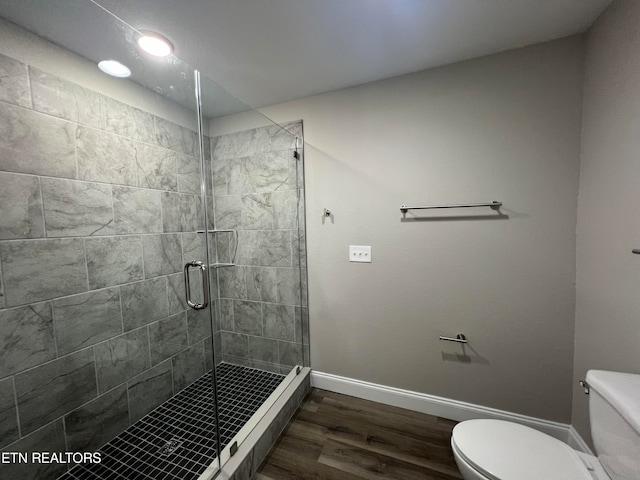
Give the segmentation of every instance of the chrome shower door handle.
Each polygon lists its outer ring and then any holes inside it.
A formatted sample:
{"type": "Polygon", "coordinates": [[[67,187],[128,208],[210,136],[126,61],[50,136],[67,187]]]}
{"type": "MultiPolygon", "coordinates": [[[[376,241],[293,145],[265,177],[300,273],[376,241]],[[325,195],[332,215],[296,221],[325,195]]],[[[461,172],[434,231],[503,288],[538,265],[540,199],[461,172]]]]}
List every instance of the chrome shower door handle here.
{"type": "Polygon", "coordinates": [[[193,261],[186,263],[184,267],[185,291],[185,295],[188,306],[197,310],[207,308],[209,301],[209,284],[206,264],[200,261],[193,260],[193,261]],[[191,300],[191,293],[189,271],[191,267],[195,267],[200,270],[202,278],[203,298],[203,303],[196,303],[191,300]]]}

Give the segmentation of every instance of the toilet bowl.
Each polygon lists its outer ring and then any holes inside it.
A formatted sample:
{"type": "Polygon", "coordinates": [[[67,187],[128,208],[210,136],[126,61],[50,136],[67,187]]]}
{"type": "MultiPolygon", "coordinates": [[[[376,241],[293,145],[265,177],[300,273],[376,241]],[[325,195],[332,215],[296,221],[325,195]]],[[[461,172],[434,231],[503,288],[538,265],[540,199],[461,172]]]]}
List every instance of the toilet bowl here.
{"type": "Polygon", "coordinates": [[[587,373],[586,384],[589,395],[589,407],[591,431],[597,457],[576,451],[561,441],[527,426],[500,420],[483,419],[463,421],[455,426],[452,433],[451,444],[455,460],[465,480],[640,480],[640,375],[624,373],[591,370],[587,373]]]}
{"type": "Polygon", "coordinates": [[[596,457],[591,457],[592,461],[583,460],[580,455],[566,444],[550,436],[528,427],[510,422],[498,420],[471,420],[460,423],[454,427],[451,444],[456,462],[465,480],[610,480],[598,463],[596,457]]]}

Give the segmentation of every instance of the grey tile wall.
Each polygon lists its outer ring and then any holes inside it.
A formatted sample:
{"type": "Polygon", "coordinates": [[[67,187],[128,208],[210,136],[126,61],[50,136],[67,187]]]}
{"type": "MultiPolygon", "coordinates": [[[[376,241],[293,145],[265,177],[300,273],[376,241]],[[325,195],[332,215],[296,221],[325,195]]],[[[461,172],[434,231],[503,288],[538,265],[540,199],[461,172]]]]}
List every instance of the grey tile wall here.
{"type": "Polygon", "coordinates": [[[6,171],[72,178],[76,178],[76,139],[78,128],[77,124],[56,118],[27,109],[14,106],[4,103],[0,120],[0,170],[6,171]]]}
{"type": "Polygon", "coordinates": [[[129,426],[129,416],[126,385],[122,384],[112,390],[66,415],[64,419],[69,451],[84,451],[93,452],[119,434],[129,426]]]}
{"type": "Polygon", "coordinates": [[[179,232],[194,231],[198,230],[199,223],[199,219],[203,218],[202,202],[199,196],[190,194],[163,192],[161,197],[162,213],[162,226],[165,232],[179,232]]]}
{"type": "Polygon", "coordinates": [[[101,97],[103,113],[102,124],[104,128],[107,132],[114,133],[126,137],[150,143],[155,143],[154,117],[150,114],[111,98],[105,97],[101,97]]]}
{"type": "Polygon", "coordinates": [[[111,187],[103,184],[51,178],[42,178],[41,182],[45,224],[48,237],[72,237],[102,235],[114,235],[113,221],[114,217],[111,187]]]}
{"type": "Polygon", "coordinates": [[[222,346],[224,354],[233,357],[245,359],[248,359],[248,336],[227,331],[222,331],[221,336],[222,346]]]}
{"type": "Polygon", "coordinates": [[[219,309],[222,356],[224,361],[285,373],[294,365],[309,364],[308,319],[306,312],[306,246],[302,148],[298,159],[293,156],[298,136],[298,146],[302,147],[302,121],[285,125],[288,132],[276,126],[259,128],[213,138],[211,142],[215,218],[219,229],[238,229],[237,244],[234,236],[218,234],[215,241],[219,261],[236,263],[235,267],[219,269],[218,274],[220,296],[219,309]]]}
{"type": "Polygon", "coordinates": [[[0,260],[4,277],[5,301],[7,307],[15,306],[82,292],[88,290],[86,258],[82,239],[56,239],[50,240],[39,239],[35,240],[0,241],[0,260]]]}
{"type": "MultiPolygon", "coordinates": [[[[38,430],[28,435],[23,436],[19,441],[15,442],[5,449],[14,452],[25,453],[29,455],[33,452],[42,452],[43,450],[49,452],[61,453],[65,451],[65,440],[63,420],[59,419],[44,426],[38,430]]],[[[4,480],[23,480],[28,479],[49,480],[53,480],[65,472],[66,465],[59,463],[40,463],[36,462],[22,463],[14,462],[16,463],[0,463],[0,477],[4,480]]]]}
{"type": "MultiPolygon", "coordinates": [[[[204,260],[204,237],[194,232],[203,226],[203,213],[199,193],[199,150],[195,132],[0,54],[0,449],[14,451],[33,451],[94,450],[181,389],[213,365],[212,330],[207,312],[187,313],[182,270],[183,258],[204,260]]],[[[56,478],[65,465],[35,465],[33,472],[0,464],[0,478],[56,478]]]]}
{"type": "Polygon", "coordinates": [[[172,357],[174,391],[177,392],[185,388],[204,374],[204,343],[200,342],[195,345],[187,349],[172,357]]]}
{"type": "Polygon", "coordinates": [[[168,359],[143,373],[135,377],[127,383],[129,398],[129,412],[130,422],[133,423],[138,420],[168,399],[174,394],[174,390],[172,378],[172,361],[168,359]]]}
{"type": "Polygon", "coordinates": [[[153,366],[167,359],[185,349],[188,345],[187,328],[186,313],[182,312],[150,325],[149,328],[149,337],[151,360],[153,366]]]}
{"type": "Polygon", "coordinates": [[[128,331],[161,319],[169,315],[168,304],[166,293],[166,277],[159,277],[122,286],[121,288],[124,330],[128,331]]]}
{"type": "Polygon", "coordinates": [[[3,360],[0,364],[0,377],[5,377],[56,358],[56,351],[52,310],[50,302],[3,310],[0,310],[0,345],[5,346],[1,356],[3,360]]]}
{"type": "Polygon", "coordinates": [[[296,335],[295,324],[296,326],[296,316],[295,307],[289,305],[273,304],[264,303],[263,307],[264,331],[264,336],[271,338],[293,342],[295,341],[296,335]]]}
{"type": "Polygon", "coordinates": [[[19,439],[19,434],[17,416],[17,412],[14,399],[15,397],[15,392],[12,378],[6,378],[0,382],[0,448],[1,448],[19,439]]]}
{"type": "MultiPolygon", "coordinates": [[[[114,186],[113,189],[113,210],[116,233],[121,234],[148,233],[162,233],[162,214],[161,200],[161,192],[152,190],[114,186]]],[[[197,218],[193,221],[198,222],[197,218]]]]}
{"type": "MultiPolygon", "coordinates": [[[[192,310],[187,311],[188,344],[191,345],[202,341],[212,336],[212,327],[207,310],[192,310]]],[[[219,331],[219,328],[215,329],[219,331]]]]}
{"type": "Polygon", "coordinates": [[[137,184],[138,187],[164,190],[177,191],[177,165],[176,161],[177,153],[169,150],[151,145],[141,144],[137,148],[136,164],[137,184]]]}
{"type": "Polygon", "coordinates": [[[22,434],[29,433],[69,412],[97,396],[97,389],[94,356],[93,350],[89,348],[57,359],[20,373],[15,376],[16,397],[19,411],[22,434]]]}
{"type": "Polygon", "coordinates": [[[118,385],[119,385],[150,368],[150,353],[148,331],[145,327],[113,338],[94,347],[96,367],[96,373],[99,393],[103,393],[118,385]]]}
{"type": "Polygon", "coordinates": [[[159,145],[171,150],[192,156],[198,156],[198,139],[196,133],[193,131],[161,118],[154,117],[155,123],[156,140],[159,145]]]}
{"type": "Polygon", "coordinates": [[[0,172],[0,203],[3,207],[3,213],[0,217],[0,239],[10,239],[39,238],[44,237],[44,227],[41,190],[39,179],[35,177],[3,172],[0,172]]]}
{"type": "Polygon", "coordinates": [[[1,264],[1,261],[0,263],[0,309],[6,308],[5,307],[4,284],[3,279],[1,264]]]}
{"type": "Polygon", "coordinates": [[[97,289],[136,281],[144,279],[142,242],[140,236],[113,236],[111,237],[89,238],[84,241],[86,260],[86,267],[90,289],[97,289]]]}
{"type": "Polygon", "coordinates": [[[253,302],[237,300],[234,303],[233,313],[234,317],[234,331],[241,333],[260,336],[263,336],[262,305],[260,302],[253,302]]]}
{"type": "MultiPolygon", "coordinates": [[[[142,242],[144,261],[144,270],[147,278],[152,277],[176,273],[181,271],[183,266],[182,257],[182,243],[180,234],[164,234],[160,235],[146,235],[142,237],[142,242]]],[[[198,241],[203,242],[201,237],[198,241]]],[[[204,258],[202,255],[197,258],[204,258]]]]}
{"type": "Polygon", "coordinates": [[[56,335],[56,343],[59,354],[64,355],[111,338],[123,333],[120,288],[109,288],[57,299],[53,301],[54,322],[56,335]]]}
{"type": "Polygon", "coordinates": [[[104,182],[113,184],[136,185],[136,143],[131,139],[88,127],[78,127],[76,132],[77,142],[77,160],[78,178],[89,181],[104,182]]]}
{"type": "Polygon", "coordinates": [[[101,96],[97,93],[33,67],[29,67],[33,105],[34,110],[85,125],[97,128],[101,127],[101,113],[100,102],[101,96]]]}
{"type": "Polygon", "coordinates": [[[12,103],[21,106],[29,108],[32,106],[32,102],[29,87],[28,71],[26,65],[11,58],[2,55],[0,58],[0,77],[2,80],[0,83],[0,101],[12,103]]]}

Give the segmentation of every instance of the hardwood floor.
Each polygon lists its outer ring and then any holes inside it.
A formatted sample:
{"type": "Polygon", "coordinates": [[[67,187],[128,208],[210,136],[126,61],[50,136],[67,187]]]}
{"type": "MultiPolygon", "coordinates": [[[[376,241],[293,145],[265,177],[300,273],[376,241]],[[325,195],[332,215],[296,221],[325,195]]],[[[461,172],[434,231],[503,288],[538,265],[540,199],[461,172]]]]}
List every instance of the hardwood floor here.
{"type": "Polygon", "coordinates": [[[259,469],[253,480],[285,480],[294,479],[339,480],[384,479],[417,480],[450,480],[462,478],[456,466],[449,443],[452,429],[456,422],[432,416],[313,388],[259,469]]]}

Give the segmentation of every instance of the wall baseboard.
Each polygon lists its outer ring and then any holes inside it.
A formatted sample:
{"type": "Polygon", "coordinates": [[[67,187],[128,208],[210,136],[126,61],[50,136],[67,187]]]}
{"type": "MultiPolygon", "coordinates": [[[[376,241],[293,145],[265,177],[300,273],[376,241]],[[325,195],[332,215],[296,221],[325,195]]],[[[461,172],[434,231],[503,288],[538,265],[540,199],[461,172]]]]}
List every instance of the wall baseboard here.
{"type": "Polygon", "coordinates": [[[311,383],[313,387],[407,409],[423,413],[459,421],[474,419],[496,419],[514,422],[528,426],[556,438],[585,453],[592,454],[590,449],[575,429],[569,425],[464,402],[407,390],[372,383],[321,372],[311,371],[311,383]]]}

